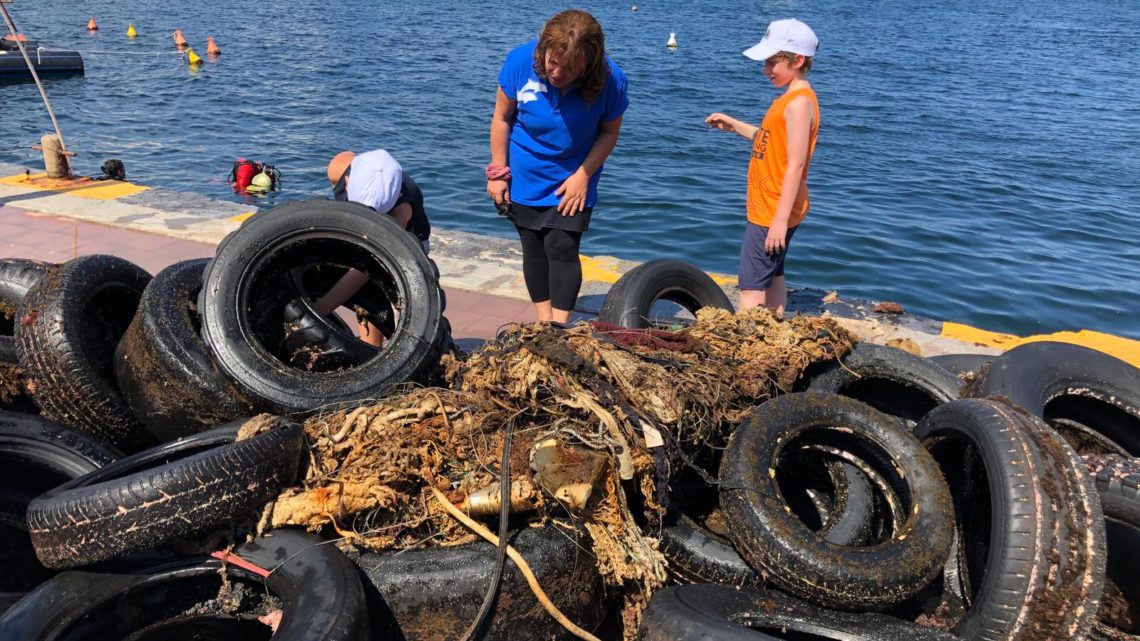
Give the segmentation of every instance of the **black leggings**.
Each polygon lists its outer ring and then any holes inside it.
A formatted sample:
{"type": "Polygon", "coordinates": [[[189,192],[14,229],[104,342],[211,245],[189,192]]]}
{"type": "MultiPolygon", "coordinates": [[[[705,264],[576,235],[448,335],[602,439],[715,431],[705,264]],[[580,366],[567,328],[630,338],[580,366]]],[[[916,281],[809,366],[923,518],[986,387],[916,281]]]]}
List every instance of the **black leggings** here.
{"type": "Polygon", "coordinates": [[[582,274],[579,251],[582,232],[548,228],[538,231],[516,226],[522,243],[524,279],[532,302],[537,303],[550,300],[553,308],[565,311],[573,311],[582,281],[582,274]]]}

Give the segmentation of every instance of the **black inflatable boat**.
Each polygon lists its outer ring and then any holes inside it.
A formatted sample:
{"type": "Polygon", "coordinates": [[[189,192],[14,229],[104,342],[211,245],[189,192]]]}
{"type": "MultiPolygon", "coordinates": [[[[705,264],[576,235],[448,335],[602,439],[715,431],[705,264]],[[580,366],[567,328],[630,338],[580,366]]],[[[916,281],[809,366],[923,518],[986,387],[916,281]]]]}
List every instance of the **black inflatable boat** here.
{"type": "MultiPolygon", "coordinates": [[[[29,58],[40,77],[55,77],[84,74],[84,66],[82,58],[77,51],[48,48],[35,41],[24,41],[29,58]]],[[[17,43],[9,39],[0,39],[0,82],[5,81],[31,80],[32,76],[23,57],[20,52],[17,43]]]]}

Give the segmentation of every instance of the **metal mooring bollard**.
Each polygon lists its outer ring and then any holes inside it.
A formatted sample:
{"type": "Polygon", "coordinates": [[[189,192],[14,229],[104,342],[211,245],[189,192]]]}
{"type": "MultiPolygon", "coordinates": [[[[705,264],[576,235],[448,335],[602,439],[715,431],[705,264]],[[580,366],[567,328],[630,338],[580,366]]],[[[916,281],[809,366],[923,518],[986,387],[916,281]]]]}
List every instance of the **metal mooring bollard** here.
{"type": "Polygon", "coordinates": [[[41,144],[46,172],[49,178],[71,178],[70,164],[67,158],[67,153],[63,151],[61,143],[58,136],[54,134],[44,134],[41,138],[41,144]]]}

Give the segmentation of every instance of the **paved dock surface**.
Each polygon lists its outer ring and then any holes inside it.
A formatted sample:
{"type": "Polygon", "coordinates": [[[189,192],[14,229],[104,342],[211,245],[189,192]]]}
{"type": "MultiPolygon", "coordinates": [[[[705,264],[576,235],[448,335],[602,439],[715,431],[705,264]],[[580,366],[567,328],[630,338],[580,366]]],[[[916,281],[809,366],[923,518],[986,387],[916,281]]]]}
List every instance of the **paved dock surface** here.
{"type": "MultiPolygon", "coordinates": [[[[153,273],[176,261],[213,256],[215,246],[254,212],[246,205],[126,182],[61,181],[49,179],[30,168],[0,163],[0,223],[4,230],[0,257],[18,257],[60,262],[82,254],[107,253],[125,257],[153,273]]],[[[494,336],[504,323],[536,321],[522,278],[521,253],[516,239],[483,236],[450,229],[433,229],[431,256],[440,270],[440,282],[447,295],[447,315],[455,336],[465,347],[494,336]]],[[[1104,351],[1140,367],[1140,341],[1087,330],[1021,337],[908,314],[886,315],[874,312],[876,301],[846,300],[835,293],[794,289],[788,308],[794,312],[832,315],[863,340],[879,343],[908,342],[924,356],[970,352],[997,353],[1026,342],[1049,340],[1073,343],[1104,351]]],[[[582,256],[584,280],[574,320],[596,314],[605,293],[621,275],[639,263],[608,256],[582,256]]],[[[732,275],[710,274],[735,304],[738,297],[736,279],[732,275]]]]}
{"type": "MultiPolygon", "coordinates": [[[[111,254],[132,261],[153,274],[174,263],[192,259],[213,257],[215,244],[158,235],[152,233],[27,211],[16,206],[0,205],[0,229],[4,230],[0,257],[17,257],[58,263],[85,254],[111,254]]],[[[445,314],[452,325],[453,335],[459,339],[492,339],[503,324],[511,322],[529,322],[535,320],[531,304],[527,301],[452,288],[446,289],[447,309],[445,314]]]]}

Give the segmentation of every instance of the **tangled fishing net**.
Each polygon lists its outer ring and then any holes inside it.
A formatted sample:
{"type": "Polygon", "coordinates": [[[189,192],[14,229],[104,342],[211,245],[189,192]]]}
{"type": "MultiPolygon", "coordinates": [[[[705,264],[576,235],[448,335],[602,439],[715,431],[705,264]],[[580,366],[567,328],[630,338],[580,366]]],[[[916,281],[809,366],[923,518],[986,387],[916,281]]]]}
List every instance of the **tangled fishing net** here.
{"type": "Polygon", "coordinates": [[[831,319],[806,316],[780,321],[763,308],[735,314],[722,310],[701,309],[693,325],[678,331],[624,329],[596,322],[561,328],[545,324],[513,325],[464,360],[444,357],[447,388],[422,388],[369,405],[310,418],[305,425],[310,445],[310,460],[303,483],[282,493],[264,514],[262,527],[297,525],[316,530],[331,526],[350,544],[377,550],[426,544],[451,545],[472,541],[474,537],[432,500],[432,486],[458,505],[498,482],[505,427],[514,430],[510,463],[513,493],[536,520],[569,517],[587,531],[603,579],[626,594],[626,629],[632,632],[651,593],[665,583],[665,561],[654,540],[637,521],[655,523],[664,512],[663,497],[671,466],[683,452],[723,439],[753,405],[790,388],[810,365],[847,355],[856,339],[831,319]],[[543,487],[531,465],[535,445],[555,441],[564,449],[602,454],[608,464],[587,500],[574,506],[555,497],[557,488],[543,487]],[[636,491],[643,514],[634,515],[626,491],[636,491]]]}

